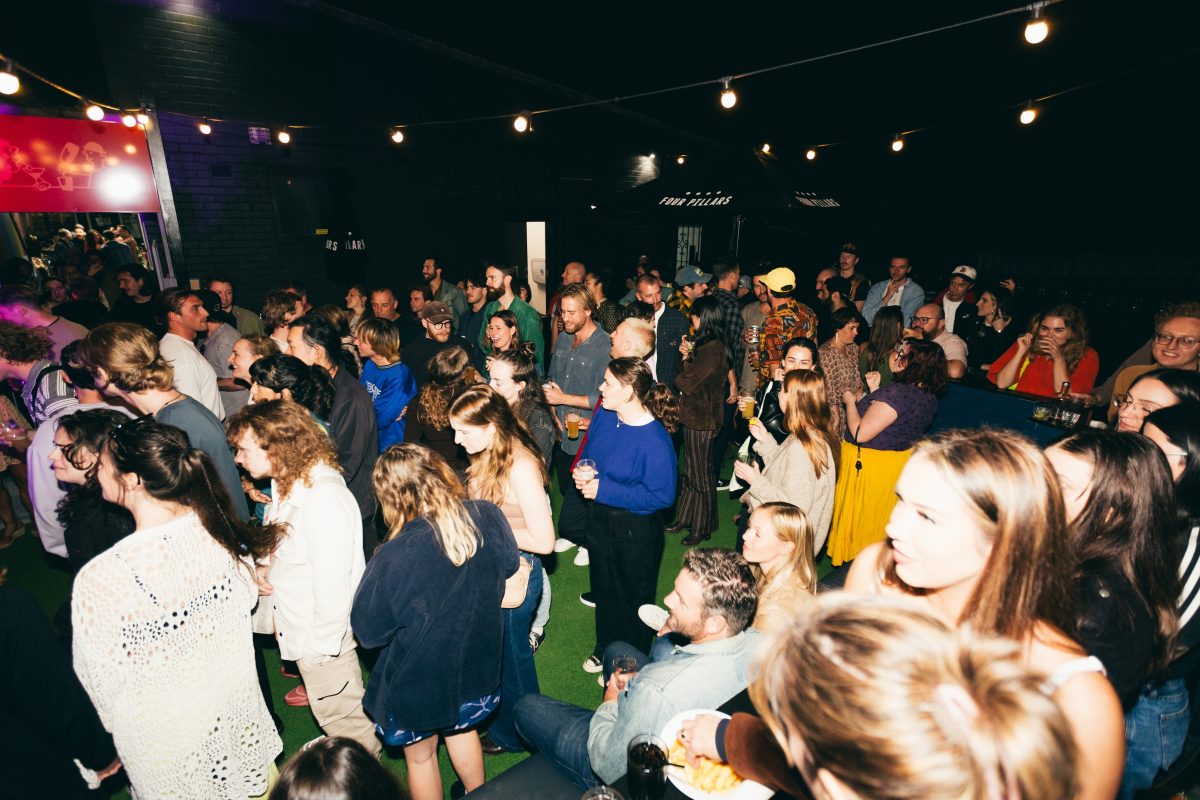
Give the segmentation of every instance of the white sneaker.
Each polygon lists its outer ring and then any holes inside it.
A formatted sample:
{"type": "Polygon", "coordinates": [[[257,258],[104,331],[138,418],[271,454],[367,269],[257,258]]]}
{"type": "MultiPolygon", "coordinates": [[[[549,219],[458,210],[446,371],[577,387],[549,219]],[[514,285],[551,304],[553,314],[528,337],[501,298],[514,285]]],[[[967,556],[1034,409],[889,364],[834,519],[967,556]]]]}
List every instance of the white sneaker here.
{"type": "Polygon", "coordinates": [[[643,604],[639,608],[637,613],[642,622],[653,630],[658,631],[665,625],[669,615],[668,611],[654,604],[643,604]]]}
{"type": "Polygon", "coordinates": [[[588,551],[585,547],[580,547],[572,563],[576,566],[588,566],[590,562],[588,551]]]}
{"type": "Polygon", "coordinates": [[[603,672],[603,667],[602,663],[598,657],[594,655],[590,655],[582,664],[583,671],[594,674],[603,672]]]}
{"type": "Polygon", "coordinates": [[[554,546],[554,552],[559,553],[564,552],[576,546],[576,544],[568,539],[561,537],[556,539],[554,546]]]}

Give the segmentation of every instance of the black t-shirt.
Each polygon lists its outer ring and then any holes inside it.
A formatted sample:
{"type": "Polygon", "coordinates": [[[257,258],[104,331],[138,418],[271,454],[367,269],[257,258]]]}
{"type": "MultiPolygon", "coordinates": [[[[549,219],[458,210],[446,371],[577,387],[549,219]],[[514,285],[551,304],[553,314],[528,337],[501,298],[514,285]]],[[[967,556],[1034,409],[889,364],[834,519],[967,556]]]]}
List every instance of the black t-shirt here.
{"type": "Polygon", "coordinates": [[[158,327],[155,318],[155,310],[156,304],[153,299],[143,303],[138,303],[128,296],[123,296],[116,301],[109,314],[108,321],[130,322],[142,325],[152,331],[157,331],[158,327]]]}
{"type": "Polygon", "coordinates": [[[429,361],[436,355],[446,349],[456,346],[462,347],[471,358],[473,365],[475,361],[475,350],[471,343],[461,336],[452,333],[444,344],[433,339],[423,338],[414,340],[403,347],[402,360],[411,370],[418,389],[426,384],[429,380],[429,361]]]}

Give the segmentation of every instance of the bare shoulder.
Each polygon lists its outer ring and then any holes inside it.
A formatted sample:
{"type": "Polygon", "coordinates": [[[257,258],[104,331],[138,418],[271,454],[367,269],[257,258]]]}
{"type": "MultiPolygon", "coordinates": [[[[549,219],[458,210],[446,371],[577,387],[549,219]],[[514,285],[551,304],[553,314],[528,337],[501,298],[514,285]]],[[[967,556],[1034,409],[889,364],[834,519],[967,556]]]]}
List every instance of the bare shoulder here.
{"type": "Polygon", "coordinates": [[[864,594],[880,594],[887,593],[879,576],[879,562],[886,543],[880,542],[866,546],[853,560],[844,585],[846,591],[864,594]]]}

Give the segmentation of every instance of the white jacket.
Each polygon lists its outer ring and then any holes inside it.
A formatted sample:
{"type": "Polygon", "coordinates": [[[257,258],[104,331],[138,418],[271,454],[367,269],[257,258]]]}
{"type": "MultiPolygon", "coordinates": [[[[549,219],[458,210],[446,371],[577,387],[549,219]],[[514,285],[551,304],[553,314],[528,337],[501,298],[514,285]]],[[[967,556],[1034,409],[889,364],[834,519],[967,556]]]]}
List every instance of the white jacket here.
{"type": "Polygon", "coordinates": [[[344,637],[349,628],[352,602],[365,568],[362,540],[362,525],[358,505],[339,472],[322,463],[312,469],[310,487],[297,480],[285,500],[280,501],[280,486],[272,481],[272,499],[265,516],[266,523],[286,523],[289,529],[272,556],[268,579],[275,591],[265,599],[271,602],[277,639],[282,657],[291,660],[305,659],[320,663],[340,654],[344,637]]]}

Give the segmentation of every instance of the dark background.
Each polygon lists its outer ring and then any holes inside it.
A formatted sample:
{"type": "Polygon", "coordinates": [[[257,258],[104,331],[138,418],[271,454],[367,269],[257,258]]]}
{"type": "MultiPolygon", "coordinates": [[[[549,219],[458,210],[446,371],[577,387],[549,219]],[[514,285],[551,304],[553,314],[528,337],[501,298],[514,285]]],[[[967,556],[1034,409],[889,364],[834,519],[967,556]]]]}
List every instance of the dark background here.
{"type": "MultiPolygon", "coordinates": [[[[732,112],[719,108],[716,84],[607,106],[535,116],[533,135],[516,136],[507,115],[734,74],[942,26],[1015,7],[1003,2],[742,4],[708,12],[693,4],[464,6],[270,0],[72,1],[9,8],[0,51],[89,97],[157,110],[181,227],[184,276],[218,268],[236,273],[247,304],[289,277],[307,281],[316,301],[331,300],[360,265],[370,283],[408,284],[427,255],[438,253],[454,279],[486,257],[514,259],[510,224],[542,219],[550,223],[550,275],[572,258],[625,275],[640,252],[673,270],[677,216],[618,213],[621,193],[656,171],[703,170],[732,175],[759,168],[754,150],[767,141],[776,155],[767,166],[794,184],[836,197],[843,206],[835,213],[745,209],[740,248],[743,264],[762,259],[793,266],[804,279],[833,260],[841,241],[858,241],[868,275],[882,277],[889,256],[903,251],[913,259],[917,281],[934,290],[954,264],[975,263],[985,279],[1011,274],[1049,303],[1068,293],[1087,308],[1105,351],[1143,340],[1145,317],[1165,299],[1197,295],[1196,229],[1197,11],[1191,2],[1144,6],[1077,0],[1050,5],[1051,35],[1040,47],[1024,43],[1022,13],[883,47],[734,82],[741,100],[732,112]],[[328,262],[321,238],[307,232],[315,221],[365,239],[369,258],[328,262]],[[292,146],[250,145],[247,126],[297,125],[292,146]],[[1024,101],[1078,86],[1086,87],[1049,100],[1032,127],[1015,122],[1024,101]],[[932,126],[908,136],[902,154],[889,150],[893,133],[932,126]],[[407,124],[405,144],[392,145],[386,133],[393,124],[407,124]],[[459,124],[428,124],[490,114],[504,118],[459,124]],[[215,132],[206,140],[194,126],[206,114],[215,132]],[[802,159],[806,147],[830,143],[812,163],[802,159]],[[641,155],[657,155],[651,172],[641,155]]],[[[8,101],[17,113],[78,114],[74,102],[27,79],[23,93],[8,101]]],[[[732,215],[707,215],[701,259],[729,249],[732,215]]]]}

